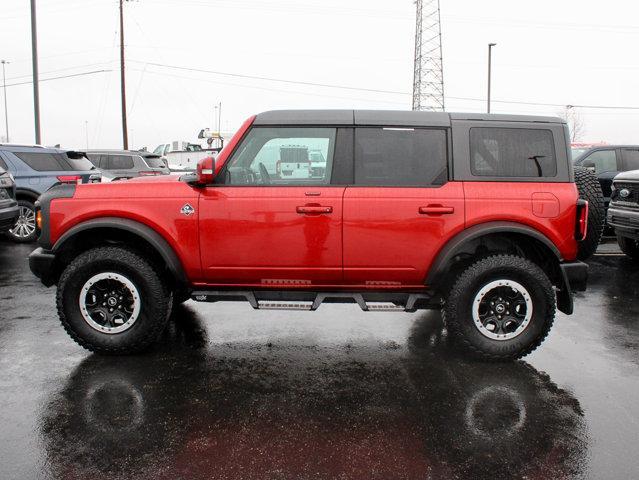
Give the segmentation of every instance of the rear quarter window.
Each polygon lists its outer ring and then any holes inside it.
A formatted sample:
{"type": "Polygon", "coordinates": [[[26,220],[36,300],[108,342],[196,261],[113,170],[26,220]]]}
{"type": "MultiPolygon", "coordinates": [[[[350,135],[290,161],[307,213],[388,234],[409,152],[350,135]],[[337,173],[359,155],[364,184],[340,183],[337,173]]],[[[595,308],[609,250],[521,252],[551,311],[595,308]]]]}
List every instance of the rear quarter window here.
{"type": "Polygon", "coordinates": [[[165,167],[165,164],[161,157],[150,157],[146,156],[148,157],[143,157],[144,162],[151,168],[160,168],[165,167]]]}
{"type": "Polygon", "coordinates": [[[555,177],[557,173],[557,162],[552,131],[541,129],[483,127],[470,128],[470,158],[472,175],[482,177],[555,177]]]}

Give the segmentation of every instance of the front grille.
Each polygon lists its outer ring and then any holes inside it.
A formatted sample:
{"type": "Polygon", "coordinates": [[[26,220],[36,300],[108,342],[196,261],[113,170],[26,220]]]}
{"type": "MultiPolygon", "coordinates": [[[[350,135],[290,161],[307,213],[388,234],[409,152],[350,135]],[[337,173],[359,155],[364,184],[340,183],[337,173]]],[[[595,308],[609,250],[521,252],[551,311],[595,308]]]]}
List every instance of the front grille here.
{"type": "Polygon", "coordinates": [[[0,188],[0,200],[5,200],[12,199],[12,194],[11,196],[12,190],[13,189],[0,188]]]}
{"type": "Polygon", "coordinates": [[[639,184],[635,183],[627,182],[614,182],[614,189],[611,196],[611,201],[617,204],[625,206],[634,207],[639,207],[639,184]],[[626,196],[621,196],[620,192],[626,190],[630,193],[626,196]]]}

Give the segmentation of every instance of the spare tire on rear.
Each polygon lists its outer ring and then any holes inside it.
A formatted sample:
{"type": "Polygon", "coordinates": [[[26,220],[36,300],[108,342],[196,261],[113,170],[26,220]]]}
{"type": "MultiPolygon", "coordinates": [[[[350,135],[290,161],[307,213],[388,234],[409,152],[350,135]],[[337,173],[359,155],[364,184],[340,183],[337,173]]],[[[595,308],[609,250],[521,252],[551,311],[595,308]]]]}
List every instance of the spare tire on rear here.
{"type": "Polygon", "coordinates": [[[578,254],[577,256],[579,260],[587,260],[594,254],[599,244],[603,231],[605,223],[605,212],[603,195],[600,184],[595,174],[591,171],[582,167],[574,167],[575,182],[577,186],[580,198],[588,201],[589,207],[587,233],[586,238],[578,244],[578,254]]]}

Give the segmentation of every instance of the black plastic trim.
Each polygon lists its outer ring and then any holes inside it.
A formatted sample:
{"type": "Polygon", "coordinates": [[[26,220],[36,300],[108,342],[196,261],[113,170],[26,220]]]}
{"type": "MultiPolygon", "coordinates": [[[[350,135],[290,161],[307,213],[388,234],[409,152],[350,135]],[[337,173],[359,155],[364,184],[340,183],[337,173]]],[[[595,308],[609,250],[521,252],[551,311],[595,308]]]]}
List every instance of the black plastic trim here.
{"type": "Polygon", "coordinates": [[[61,250],[66,242],[79,233],[89,230],[100,228],[113,228],[126,231],[134,234],[140,237],[149,243],[160,255],[166,264],[167,267],[180,286],[184,286],[188,285],[188,279],[181,263],[178,257],[170,245],[164,238],[151,228],[133,220],[114,217],[104,217],[102,218],[90,220],[79,224],[70,229],[61,236],[52,248],[53,253],[61,250]]]}
{"type": "Polygon", "coordinates": [[[35,276],[41,279],[43,284],[48,287],[55,283],[53,276],[53,267],[55,260],[55,255],[41,247],[39,247],[30,254],[28,258],[30,269],[35,276]]]}
{"type": "Polygon", "coordinates": [[[461,232],[447,243],[437,256],[431,267],[428,275],[426,279],[426,285],[436,285],[441,278],[446,274],[448,264],[467,242],[471,241],[486,235],[497,233],[515,233],[527,235],[541,242],[551,250],[560,263],[563,259],[560,252],[553,242],[544,235],[529,226],[512,222],[489,222],[471,227],[461,232]]]}
{"type": "Polygon", "coordinates": [[[76,185],[74,184],[61,184],[53,187],[41,194],[35,203],[36,211],[41,210],[42,225],[38,239],[38,244],[49,251],[52,247],[50,239],[50,227],[49,222],[51,201],[58,198],[71,198],[75,195],[76,185]]]}

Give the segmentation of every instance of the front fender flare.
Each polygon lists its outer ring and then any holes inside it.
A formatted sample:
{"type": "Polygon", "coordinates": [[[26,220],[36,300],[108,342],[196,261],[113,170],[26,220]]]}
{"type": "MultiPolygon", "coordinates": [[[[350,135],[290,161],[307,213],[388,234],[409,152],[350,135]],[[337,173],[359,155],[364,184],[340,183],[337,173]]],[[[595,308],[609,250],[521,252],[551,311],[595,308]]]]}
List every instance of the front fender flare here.
{"type": "Polygon", "coordinates": [[[88,220],[77,225],[68,230],[57,240],[52,249],[53,254],[63,249],[65,243],[79,233],[94,229],[103,228],[109,228],[121,230],[131,233],[143,239],[151,245],[159,254],[164,261],[167,267],[179,285],[184,286],[188,284],[188,280],[183,265],[175,252],[168,242],[158,233],[148,226],[134,220],[115,217],[103,217],[103,218],[88,220]]]}

